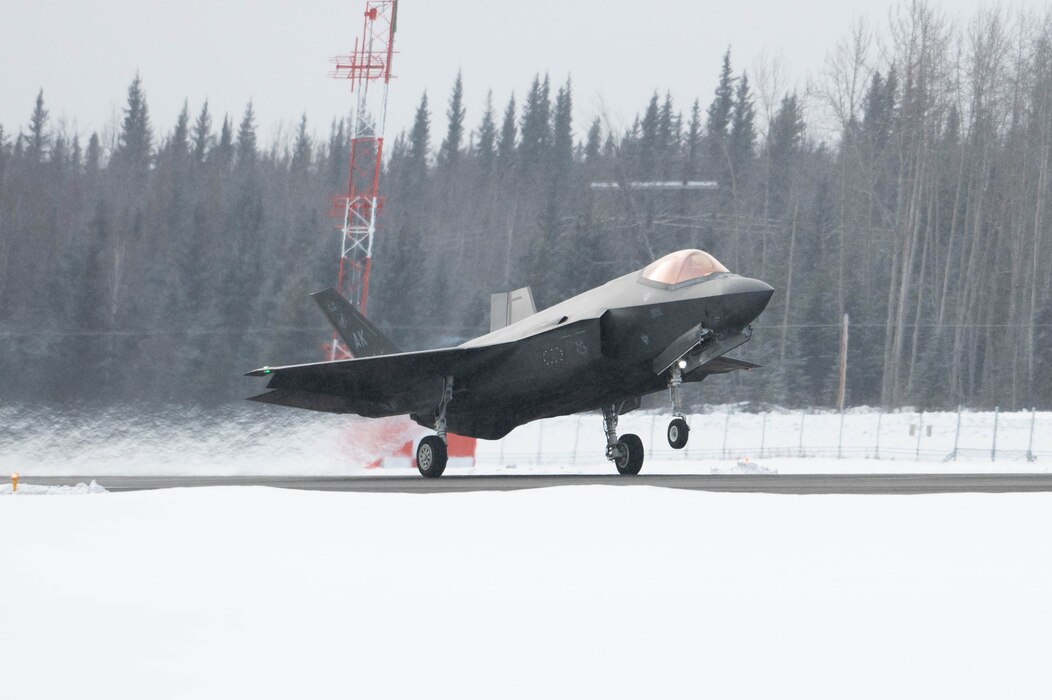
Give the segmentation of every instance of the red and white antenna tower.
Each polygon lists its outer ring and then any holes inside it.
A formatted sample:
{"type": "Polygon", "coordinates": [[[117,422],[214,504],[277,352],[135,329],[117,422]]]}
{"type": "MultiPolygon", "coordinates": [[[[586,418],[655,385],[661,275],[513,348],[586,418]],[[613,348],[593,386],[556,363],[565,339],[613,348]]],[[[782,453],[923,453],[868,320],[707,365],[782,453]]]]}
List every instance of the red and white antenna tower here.
{"type": "MultiPolygon", "coordinates": [[[[341,244],[337,289],[365,314],[366,310],[374,235],[377,229],[377,216],[383,205],[380,188],[385,121],[396,26],[397,0],[367,0],[361,37],[356,39],[353,54],[334,57],[331,77],[350,80],[351,91],[356,97],[350,133],[349,173],[346,194],[332,197],[331,216],[342,219],[341,244]]],[[[351,357],[335,332],[328,348],[330,359],[351,357]]]]}

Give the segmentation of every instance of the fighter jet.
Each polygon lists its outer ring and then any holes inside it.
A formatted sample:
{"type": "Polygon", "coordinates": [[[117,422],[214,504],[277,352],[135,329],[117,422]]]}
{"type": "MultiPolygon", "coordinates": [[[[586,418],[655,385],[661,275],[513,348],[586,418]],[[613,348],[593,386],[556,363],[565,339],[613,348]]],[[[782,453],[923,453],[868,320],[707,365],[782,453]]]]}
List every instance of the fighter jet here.
{"type": "Polygon", "coordinates": [[[638,407],[642,396],[668,389],[672,416],[666,433],[670,447],[681,450],[687,443],[690,430],[682,412],[680,393],[683,382],[698,382],[713,374],[752,369],[759,365],[724,356],[751,338],[753,322],[767,306],[774,290],[765,282],[732,273],[710,254],[692,248],[671,253],[642,268],[536,313],[528,289],[493,297],[491,332],[454,347],[403,353],[332,288],[312,295],[355,357],[351,359],[257,369],[246,375],[268,377],[271,391],[250,399],[264,403],[367,417],[410,415],[416,422],[436,432],[421,439],[415,453],[418,470],[425,477],[440,477],[447,463],[446,433],[497,440],[518,426],[539,419],[601,409],[606,437],[606,456],[623,476],[638,474],[644,462],[643,442],[636,434],[617,435],[618,416],[638,407]]]}

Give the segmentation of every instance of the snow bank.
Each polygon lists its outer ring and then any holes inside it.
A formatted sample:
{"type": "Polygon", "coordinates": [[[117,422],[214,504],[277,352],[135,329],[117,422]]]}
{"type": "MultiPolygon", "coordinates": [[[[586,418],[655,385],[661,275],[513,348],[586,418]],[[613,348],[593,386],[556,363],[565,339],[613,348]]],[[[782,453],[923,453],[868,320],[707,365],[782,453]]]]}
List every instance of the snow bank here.
{"type": "Polygon", "coordinates": [[[78,495],[104,493],[109,492],[93,479],[90,483],[80,483],[73,485],[50,486],[20,483],[16,492],[11,484],[0,485],[0,496],[7,495],[78,495]]]}
{"type": "Polygon", "coordinates": [[[701,493],[641,487],[569,487],[517,492],[431,495],[314,493],[258,488],[181,489],[80,499],[0,499],[0,656],[4,665],[3,696],[13,698],[465,698],[895,697],[899,698],[1052,697],[1047,660],[1052,657],[1052,495],[794,496],[701,493]]]}

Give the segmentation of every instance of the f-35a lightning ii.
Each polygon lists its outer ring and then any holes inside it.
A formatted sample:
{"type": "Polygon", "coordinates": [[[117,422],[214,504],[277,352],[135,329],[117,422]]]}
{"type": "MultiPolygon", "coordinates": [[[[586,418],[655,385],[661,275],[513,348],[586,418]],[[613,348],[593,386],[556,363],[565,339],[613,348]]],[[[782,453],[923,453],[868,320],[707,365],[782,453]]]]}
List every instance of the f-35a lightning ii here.
{"type": "Polygon", "coordinates": [[[251,398],[264,403],[371,417],[410,415],[416,422],[437,432],[422,439],[416,453],[418,470],[425,477],[440,477],[447,463],[446,432],[486,439],[499,439],[518,426],[538,419],[602,409],[606,436],[606,455],[621,474],[638,474],[644,461],[642,440],[634,434],[617,435],[618,416],[639,406],[640,398],[668,387],[673,417],[666,434],[671,448],[682,449],[690,431],[681,411],[680,390],[684,382],[699,382],[709,375],[758,367],[724,355],[751,337],[751,322],[766,308],[774,289],[764,282],[731,273],[711,255],[699,250],[682,250],[663,257],[645,267],[534,314],[528,290],[494,297],[494,331],[455,347],[402,353],[348,302],[331,288],[313,296],[356,358],[329,362],[256,369],[247,376],[268,376],[270,392],[251,398]]]}

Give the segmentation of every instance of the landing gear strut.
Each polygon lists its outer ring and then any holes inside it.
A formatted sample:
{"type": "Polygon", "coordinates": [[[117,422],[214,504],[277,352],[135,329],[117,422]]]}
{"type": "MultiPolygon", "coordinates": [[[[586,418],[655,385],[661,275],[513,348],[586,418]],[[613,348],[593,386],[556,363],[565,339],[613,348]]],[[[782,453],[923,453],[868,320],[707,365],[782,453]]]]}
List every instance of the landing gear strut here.
{"type": "Polygon", "coordinates": [[[606,457],[614,463],[620,475],[637,475],[641,469],[644,459],[644,451],[641,439],[636,434],[627,434],[617,437],[618,407],[612,404],[603,408],[604,428],[607,440],[606,457]]]}
{"type": "Polygon", "coordinates": [[[671,367],[668,385],[673,415],[673,419],[669,424],[667,430],[667,439],[670,446],[674,449],[682,449],[688,442],[690,429],[683,416],[679,391],[682,385],[682,368],[679,361],[671,367]]]}
{"type": "Polygon", "coordinates": [[[452,398],[453,382],[453,377],[446,377],[444,381],[443,394],[435,414],[435,425],[436,435],[425,436],[418,445],[417,452],[417,466],[422,476],[429,478],[436,478],[442,475],[448,460],[446,410],[452,398]]]}

